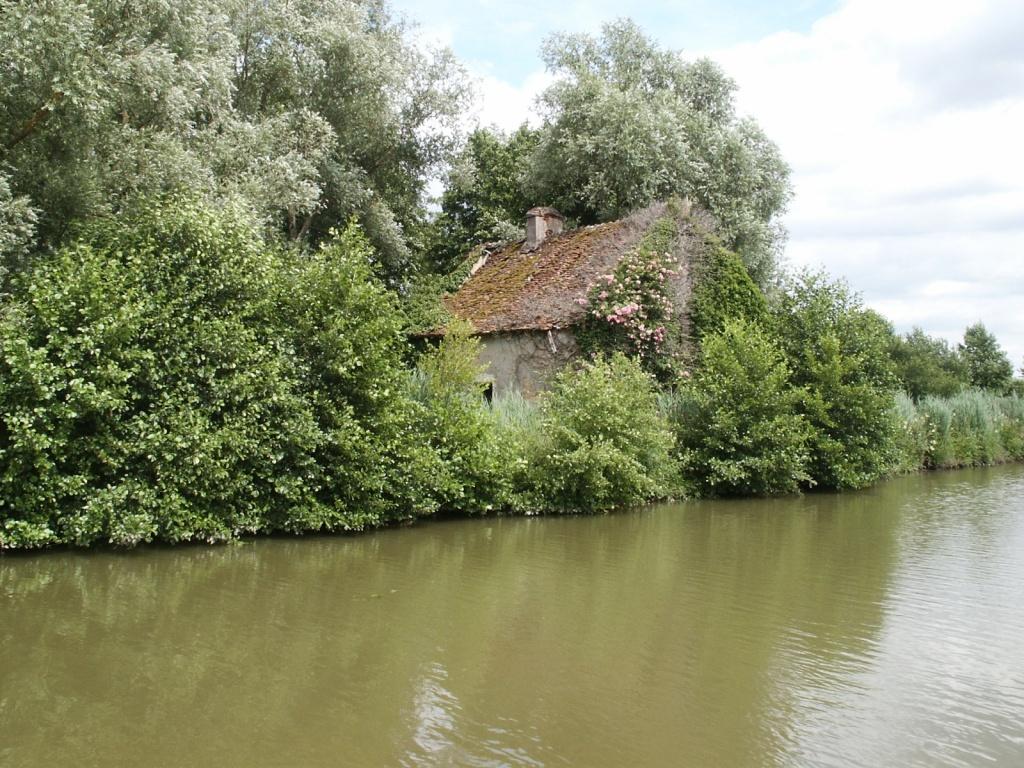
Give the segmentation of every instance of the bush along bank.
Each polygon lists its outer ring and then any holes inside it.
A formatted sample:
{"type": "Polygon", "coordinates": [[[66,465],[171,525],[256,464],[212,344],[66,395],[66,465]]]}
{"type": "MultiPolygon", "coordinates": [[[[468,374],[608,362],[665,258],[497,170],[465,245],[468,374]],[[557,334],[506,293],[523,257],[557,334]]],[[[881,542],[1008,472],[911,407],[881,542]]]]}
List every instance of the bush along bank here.
{"type": "Polygon", "coordinates": [[[511,396],[488,405],[479,386],[478,343],[469,327],[455,323],[437,348],[422,353],[411,370],[401,300],[373,275],[374,252],[354,225],[311,253],[270,245],[244,211],[176,200],[90,224],[72,244],[38,257],[12,280],[0,310],[0,548],[225,540],[253,533],[357,530],[444,513],[454,514],[591,512],[682,496],[789,493],[813,487],[860,488],[894,471],[982,464],[1024,458],[1024,401],[973,391],[915,402],[894,395],[887,324],[841,285],[814,274],[794,277],[772,302],[761,302],[728,252],[717,252],[706,269],[729,283],[704,286],[707,300],[694,302],[692,325],[701,333],[701,354],[674,374],[626,352],[597,353],[562,372],[537,402],[511,396]]]}
{"type": "Polygon", "coordinates": [[[452,513],[590,511],[676,495],[671,431],[656,407],[655,384],[635,361],[620,354],[567,371],[540,405],[488,407],[476,382],[477,343],[466,329],[456,330],[409,371],[402,308],[371,270],[374,255],[357,227],[351,227],[311,254],[270,246],[243,211],[175,200],[92,224],[73,244],[39,258],[14,280],[0,312],[0,548],[227,540],[249,533],[358,530],[444,512],[452,513]]]}
{"type": "Polygon", "coordinates": [[[0,547],[17,548],[60,544],[219,541],[254,532],[358,529],[432,512],[437,505],[433,479],[439,458],[415,438],[420,411],[404,393],[403,338],[395,299],[371,276],[367,241],[353,227],[313,254],[268,248],[256,226],[239,209],[214,211],[183,200],[92,225],[75,244],[41,256],[16,281],[0,312],[0,547]]]}

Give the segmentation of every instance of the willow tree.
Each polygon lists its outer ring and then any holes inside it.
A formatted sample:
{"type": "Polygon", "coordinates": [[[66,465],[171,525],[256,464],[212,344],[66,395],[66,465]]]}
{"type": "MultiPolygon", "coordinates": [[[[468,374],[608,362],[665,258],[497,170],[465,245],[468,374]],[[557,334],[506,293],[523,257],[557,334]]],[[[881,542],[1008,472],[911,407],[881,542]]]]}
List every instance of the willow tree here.
{"type": "Polygon", "coordinates": [[[393,17],[385,0],[277,0],[255,3],[248,0],[230,0],[231,24],[238,41],[234,78],[236,108],[249,122],[306,109],[323,120],[330,129],[330,147],[318,169],[317,183],[323,188],[315,207],[288,221],[294,234],[322,235],[352,214],[357,215],[384,262],[385,273],[394,276],[403,272],[409,258],[407,240],[424,220],[423,195],[427,181],[446,167],[461,140],[458,121],[470,93],[464,71],[447,49],[425,50],[413,43],[406,23],[393,17]]]}
{"type": "Polygon", "coordinates": [[[0,296],[3,295],[7,275],[13,270],[18,269],[29,248],[34,232],[36,214],[25,197],[12,196],[6,175],[0,172],[0,296]]]}
{"type": "Polygon", "coordinates": [[[192,150],[190,138],[231,116],[231,61],[235,44],[226,21],[212,0],[173,3],[150,0],[113,2],[65,0],[41,0],[30,3],[7,3],[0,18],[0,148],[15,194],[27,196],[39,213],[39,234],[45,243],[59,243],[72,221],[112,210],[134,192],[154,192],[176,187],[210,188],[213,179],[201,156],[192,150]]]}
{"type": "Polygon", "coordinates": [[[630,20],[605,24],[599,37],[582,34],[555,34],[546,40],[542,52],[547,67],[558,78],[540,97],[544,120],[537,152],[533,155],[528,184],[536,198],[585,223],[614,218],[652,201],[677,194],[696,200],[716,216],[725,244],[740,253],[754,277],[763,284],[770,276],[785,233],[779,221],[790,197],[789,170],[776,147],[752,119],[737,117],[734,101],[735,83],[708,59],[685,61],[678,52],[661,49],[630,20]]]}
{"type": "Polygon", "coordinates": [[[42,244],[59,245],[73,222],[122,208],[127,200],[186,189],[216,198],[235,197],[246,201],[272,228],[295,240],[315,239],[355,215],[376,243],[386,274],[399,277],[408,263],[407,233],[422,219],[424,185],[448,158],[458,140],[455,119],[464,106],[464,76],[447,51],[423,51],[380,0],[40,0],[30,3],[0,2],[0,165],[9,169],[12,197],[27,198],[39,215],[38,231],[42,244]]]}

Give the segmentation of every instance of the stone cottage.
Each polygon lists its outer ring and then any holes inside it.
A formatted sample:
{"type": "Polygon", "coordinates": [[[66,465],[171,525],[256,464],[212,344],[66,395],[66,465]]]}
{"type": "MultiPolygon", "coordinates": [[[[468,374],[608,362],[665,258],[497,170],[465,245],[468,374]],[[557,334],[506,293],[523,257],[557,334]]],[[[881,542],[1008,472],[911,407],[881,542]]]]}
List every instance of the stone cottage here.
{"type": "Polygon", "coordinates": [[[450,313],[471,323],[481,339],[481,363],[488,365],[487,376],[493,396],[517,390],[529,398],[544,389],[550,378],[579,352],[574,328],[586,319],[587,311],[583,304],[590,288],[601,275],[612,273],[623,256],[638,244],[654,223],[669,215],[677,217],[678,234],[671,249],[680,264],[669,288],[679,317],[685,318],[685,309],[691,291],[689,254],[699,245],[688,203],[658,203],[617,221],[564,231],[564,217],[553,208],[539,207],[527,211],[525,239],[516,242],[478,246],[466,259],[472,266],[466,279],[456,291],[443,298],[450,313]]]}

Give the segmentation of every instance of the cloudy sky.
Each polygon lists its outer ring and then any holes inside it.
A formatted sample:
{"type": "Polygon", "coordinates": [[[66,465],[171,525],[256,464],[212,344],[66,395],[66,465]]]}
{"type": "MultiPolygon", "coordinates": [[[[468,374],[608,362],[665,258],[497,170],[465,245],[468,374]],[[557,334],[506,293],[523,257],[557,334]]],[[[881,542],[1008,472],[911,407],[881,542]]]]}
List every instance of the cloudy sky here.
{"type": "MultiPolygon", "coordinates": [[[[631,5],[627,13],[666,47],[680,50],[684,57],[709,55],[737,81],[739,111],[754,116],[779,146],[792,167],[796,195],[787,214],[789,263],[824,267],[844,277],[903,332],[916,324],[955,343],[967,325],[980,319],[995,332],[1017,368],[1024,364],[1024,0],[788,0],[672,0],[631,5]]],[[[462,0],[395,0],[396,7],[419,24],[423,38],[449,45],[478,79],[480,96],[476,120],[508,129],[531,117],[533,98],[550,81],[537,54],[543,35],[555,30],[597,32],[603,22],[624,14],[621,2],[462,0]]]]}

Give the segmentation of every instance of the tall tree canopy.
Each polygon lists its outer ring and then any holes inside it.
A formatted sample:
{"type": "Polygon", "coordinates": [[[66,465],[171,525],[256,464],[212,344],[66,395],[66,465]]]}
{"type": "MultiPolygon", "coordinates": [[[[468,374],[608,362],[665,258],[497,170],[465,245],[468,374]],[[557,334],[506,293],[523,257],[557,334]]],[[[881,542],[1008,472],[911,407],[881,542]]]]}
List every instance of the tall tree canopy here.
{"type": "Polygon", "coordinates": [[[916,327],[910,332],[901,336],[894,336],[891,351],[897,377],[907,393],[916,400],[929,395],[949,397],[970,384],[970,379],[966,364],[960,354],[943,339],[929,336],[920,328],[916,327]]]}
{"type": "Polygon", "coordinates": [[[16,270],[27,253],[34,233],[35,213],[31,207],[27,198],[12,196],[7,176],[0,169],[0,297],[5,291],[6,277],[12,270],[16,270]]]}
{"type": "Polygon", "coordinates": [[[190,148],[190,137],[230,115],[232,38],[227,21],[210,0],[173,3],[156,0],[129,2],[41,0],[30,3],[5,3],[0,22],[0,150],[3,162],[11,168],[11,186],[16,194],[27,195],[39,213],[39,232],[45,243],[60,241],[70,222],[112,209],[131,191],[209,185],[210,177],[199,155],[190,148]]]}
{"type": "Polygon", "coordinates": [[[3,3],[0,29],[0,162],[9,168],[12,198],[27,198],[38,214],[41,243],[58,245],[71,222],[115,210],[133,197],[191,188],[213,197],[243,197],[274,228],[294,239],[316,238],[355,214],[363,223],[389,276],[400,276],[408,263],[407,235],[422,220],[424,184],[440,169],[460,141],[456,120],[467,93],[463,72],[448,51],[425,51],[412,41],[403,22],[393,19],[384,0],[41,0],[31,3],[3,3]]]}
{"type": "Polygon", "coordinates": [[[661,49],[632,22],[624,19],[604,26],[600,36],[555,34],[544,43],[543,60],[558,79],[541,96],[544,123],[525,183],[537,201],[550,204],[585,223],[614,218],[654,200],[681,194],[700,203],[717,217],[725,244],[740,253],[755,279],[764,284],[772,272],[784,234],[778,219],[790,198],[789,170],[777,149],[753,120],[737,117],[734,106],[735,84],[710,60],[684,61],[677,52],[661,49]]]}
{"type": "Polygon", "coordinates": [[[963,342],[959,346],[959,351],[966,365],[972,385],[984,389],[989,389],[1001,392],[1008,391],[1012,384],[1013,368],[1008,356],[1000,346],[996,338],[980,321],[966,329],[963,342]]]}
{"type": "Polygon", "coordinates": [[[430,250],[432,263],[439,271],[447,272],[457,265],[473,245],[489,241],[511,240],[521,236],[524,214],[534,204],[524,189],[524,172],[528,165],[530,155],[537,147],[537,132],[525,124],[508,136],[494,128],[479,128],[470,134],[467,144],[454,162],[446,180],[446,188],[441,199],[441,211],[434,224],[434,235],[430,250]]]}

